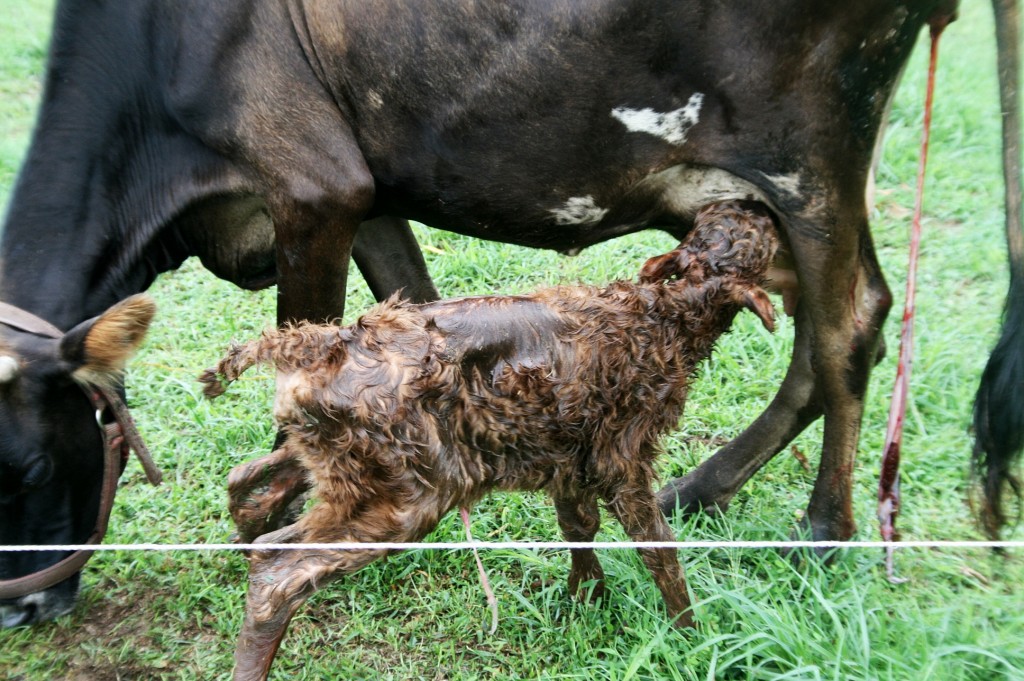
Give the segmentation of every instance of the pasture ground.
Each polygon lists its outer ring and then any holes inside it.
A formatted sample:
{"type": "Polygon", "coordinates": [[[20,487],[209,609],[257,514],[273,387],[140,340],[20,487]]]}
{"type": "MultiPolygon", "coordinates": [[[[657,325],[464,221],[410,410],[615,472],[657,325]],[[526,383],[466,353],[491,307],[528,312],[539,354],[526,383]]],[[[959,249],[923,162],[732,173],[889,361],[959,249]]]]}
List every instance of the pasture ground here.
{"type": "MultiPolygon", "coordinates": [[[[811,561],[795,566],[771,550],[720,549],[683,552],[700,630],[680,633],[666,626],[658,593],[633,551],[602,551],[610,589],[604,607],[580,606],[566,598],[567,556],[561,552],[486,551],[482,554],[500,603],[501,621],[495,636],[482,633],[488,618],[471,555],[464,552],[414,550],[369,568],[318,593],[293,621],[272,674],[277,679],[686,679],[978,680],[1024,679],[1024,551],[1002,558],[986,551],[904,550],[897,554],[898,572],[910,582],[893,586],[885,580],[880,551],[844,549],[832,568],[811,561]]],[[[998,160],[998,123],[991,15],[986,3],[964,3],[963,15],[943,39],[925,219],[915,361],[903,474],[905,508],[899,524],[906,540],[980,539],[968,506],[969,415],[976,382],[995,336],[1007,281],[998,160]]],[[[224,542],[233,531],[225,507],[224,479],[231,466],[267,452],[272,439],[270,374],[248,376],[216,404],[203,401],[195,378],[234,339],[248,339],[273,321],[273,292],[245,293],[219,281],[191,261],[152,287],[160,309],[154,330],[130,369],[128,389],[134,413],[167,481],[151,489],[134,461],[124,475],[107,542],[224,542]]],[[[228,679],[244,601],[245,559],[234,553],[128,551],[98,554],[86,569],[79,608],[56,623],[0,632],[0,677],[13,680],[228,679]]],[[[917,50],[895,103],[880,172],[873,232],[898,305],[884,331],[890,355],[874,372],[856,472],[856,513],[862,539],[875,539],[874,503],[884,427],[895,364],[925,72],[925,44],[917,50]]],[[[751,421],[769,400],[787,365],[793,329],[787,319],[772,337],[748,314],[725,340],[695,386],[681,430],[666,441],[665,477],[683,474],[751,421]]],[[[574,259],[466,238],[422,227],[417,230],[439,287],[447,295],[523,291],[539,284],[632,277],[645,258],[674,244],[653,232],[595,247],[574,259]]],[[[821,427],[813,427],[742,490],[726,515],[672,520],[680,538],[698,540],[784,540],[794,528],[809,497],[821,427]]],[[[0,202],[6,205],[38,102],[52,0],[0,0],[0,202]]],[[[481,540],[558,539],[553,509],[540,495],[507,495],[485,501],[474,512],[474,533],[481,540]]],[[[372,303],[364,285],[356,276],[350,284],[349,320],[372,303]]],[[[462,529],[453,515],[443,522],[431,540],[461,540],[462,529]]],[[[625,538],[610,521],[599,539],[625,538]]]]}

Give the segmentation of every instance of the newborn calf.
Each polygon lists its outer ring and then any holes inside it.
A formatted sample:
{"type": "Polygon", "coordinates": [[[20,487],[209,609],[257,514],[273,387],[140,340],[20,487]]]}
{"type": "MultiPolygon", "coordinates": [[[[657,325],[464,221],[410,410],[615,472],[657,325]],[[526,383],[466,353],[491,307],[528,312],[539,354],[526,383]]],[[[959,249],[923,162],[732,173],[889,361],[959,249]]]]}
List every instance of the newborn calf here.
{"type": "MultiPolygon", "coordinates": [[[[422,540],[449,510],[470,505],[493,490],[546,490],[553,499],[561,530],[568,541],[591,541],[598,530],[601,500],[635,541],[674,541],[651,490],[660,435],[678,425],[692,375],[743,306],[753,310],[771,330],[774,312],[760,284],[775,254],[778,234],[766,208],[753,202],[728,202],[705,207],[686,241],[674,251],[647,261],[637,283],[618,281],[605,287],[559,286],[520,296],[482,296],[415,305],[391,298],[347,327],[306,324],[264,332],[261,339],[231,348],[226,358],[201,378],[210,397],[222,394],[226,385],[255,363],[273,364],[280,375],[274,416],[286,435],[283,455],[300,461],[313,479],[316,504],[294,524],[260,537],[261,542],[406,542],[422,540]]],[[[381,550],[267,551],[251,553],[246,617],[236,652],[236,679],[264,679],[292,614],[315,589],[386,554],[381,550]]],[[[640,549],[671,615],[682,626],[692,625],[685,580],[674,549],[640,549]]],[[[600,590],[603,571],[592,549],[571,551],[570,592],[592,579],[600,590]]]]}

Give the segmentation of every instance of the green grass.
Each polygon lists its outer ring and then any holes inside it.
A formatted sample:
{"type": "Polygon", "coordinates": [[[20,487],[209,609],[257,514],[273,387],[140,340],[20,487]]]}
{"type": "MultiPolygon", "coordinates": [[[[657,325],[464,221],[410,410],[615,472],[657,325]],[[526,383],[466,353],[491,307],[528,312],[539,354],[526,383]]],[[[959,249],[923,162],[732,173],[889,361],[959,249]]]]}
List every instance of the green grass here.
{"type": "MultiPolygon", "coordinates": [[[[683,552],[701,628],[692,633],[667,628],[657,591],[633,551],[602,551],[610,588],[603,608],[580,605],[566,598],[567,555],[560,552],[487,551],[482,554],[499,599],[502,620],[494,637],[482,633],[488,617],[470,554],[415,550],[375,565],[314,595],[292,624],[273,669],[277,679],[686,679],[958,680],[1024,679],[1024,568],[1019,554],[1004,559],[982,551],[903,550],[896,559],[907,584],[888,584],[878,551],[846,550],[831,568],[812,560],[796,567],[773,551],[729,549],[683,552]]],[[[991,19],[984,3],[964,3],[963,16],[943,38],[924,230],[911,408],[905,439],[902,530],[907,539],[979,538],[967,505],[970,404],[977,379],[995,336],[1007,280],[1002,224],[991,19]]],[[[245,293],[215,279],[190,260],[181,270],[162,276],[152,290],[161,308],[157,323],[129,373],[128,388],[134,414],[167,479],[159,489],[147,486],[136,462],[129,464],[112,519],[108,542],[222,542],[233,531],[225,509],[224,479],[232,466],[268,451],[273,435],[269,417],[271,375],[254,373],[216,404],[203,401],[194,378],[233,339],[249,338],[273,320],[274,292],[245,293]]],[[[16,679],[227,679],[244,599],[245,561],[233,553],[160,553],[132,551],[98,554],[86,568],[80,605],[71,615],[35,628],[0,632],[0,677],[16,679]]],[[[771,397],[786,368],[793,334],[787,319],[771,337],[748,314],[720,347],[695,387],[680,432],[668,438],[664,475],[685,473],[756,416],[771,397]]],[[[645,233],[596,247],[574,259],[417,228],[439,287],[446,295],[522,291],[542,283],[605,280],[634,274],[643,259],[672,245],[666,236],[645,233]]],[[[0,0],[0,201],[6,200],[31,129],[48,30],[50,0],[0,0]]],[[[924,49],[918,48],[895,103],[873,221],[881,259],[900,307],[924,85],[924,49]]],[[[807,501],[814,478],[789,451],[767,466],[737,497],[726,517],[672,520],[680,538],[700,540],[781,539],[790,535],[807,501]]],[[[862,435],[855,493],[859,538],[875,538],[874,499],[899,330],[892,320],[884,330],[891,353],[874,374],[862,435]]],[[[552,508],[541,495],[506,495],[482,502],[474,514],[474,532],[479,539],[558,539],[552,508]]],[[[349,293],[349,318],[372,303],[363,283],[355,276],[349,293]]],[[[821,426],[814,426],[793,444],[815,464],[821,426]]],[[[463,536],[456,518],[449,517],[431,539],[454,542],[463,536]]],[[[623,538],[610,522],[599,538],[623,538]]]]}

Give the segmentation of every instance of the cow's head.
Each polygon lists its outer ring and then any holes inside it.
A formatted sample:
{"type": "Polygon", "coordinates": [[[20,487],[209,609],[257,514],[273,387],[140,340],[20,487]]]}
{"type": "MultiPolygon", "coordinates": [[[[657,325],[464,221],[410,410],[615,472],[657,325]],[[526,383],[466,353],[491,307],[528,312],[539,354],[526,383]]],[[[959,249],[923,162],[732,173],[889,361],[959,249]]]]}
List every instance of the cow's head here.
{"type": "MultiPolygon", "coordinates": [[[[85,321],[57,338],[0,324],[0,545],[49,544],[72,544],[85,542],[96,525],[104,463],[104,440],[87,389],[119,387],[125,362],[140,344],[156,309],[149,296],[137,295],[122,301],[98,317],[85,321]]],[[[0,601],[0,627],[11,627],[51,619],[72,609],[80,581],[77,573],[57,584],[35,593],[0,601]]],[[[35,573],[60,561],[68,553],[48,552],[0,552],[0,580],[9,580],[35,573]]]]}

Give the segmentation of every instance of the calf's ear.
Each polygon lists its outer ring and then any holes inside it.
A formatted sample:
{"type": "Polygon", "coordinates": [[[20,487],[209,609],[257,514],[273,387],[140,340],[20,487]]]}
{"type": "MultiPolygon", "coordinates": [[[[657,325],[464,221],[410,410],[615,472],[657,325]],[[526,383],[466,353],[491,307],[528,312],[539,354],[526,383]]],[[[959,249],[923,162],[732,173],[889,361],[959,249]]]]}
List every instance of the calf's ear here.
{"type": "Polygon", "coordinates": [[[745,307],[755,313],[761,320],[766,329],[771,332],[774,332],[774,325],[775,315],[773,306],[766,292],[760,286],[754,286],[744,290],[742,303],[745,307]]]}
{"type": "Polygon", "coordinates": [[[665,254],[648,259],[641,269],[639,276],[640,283],[657,283],[670,280],[678,276],[688,268],[693,258],[689,253],[678,248],[665,254]]]}
{"type": "Polygon", "coordinates": [[[60,341],[60,354],[62,359],[72,365],[74,378],[80,382],[96,385],[103,385],[118,381],[127,360],[140,346],[157,309],[151,297],[145,294],[138,294],[121,301],[99,316],[81,323],[68,331],[60,341]]]}

